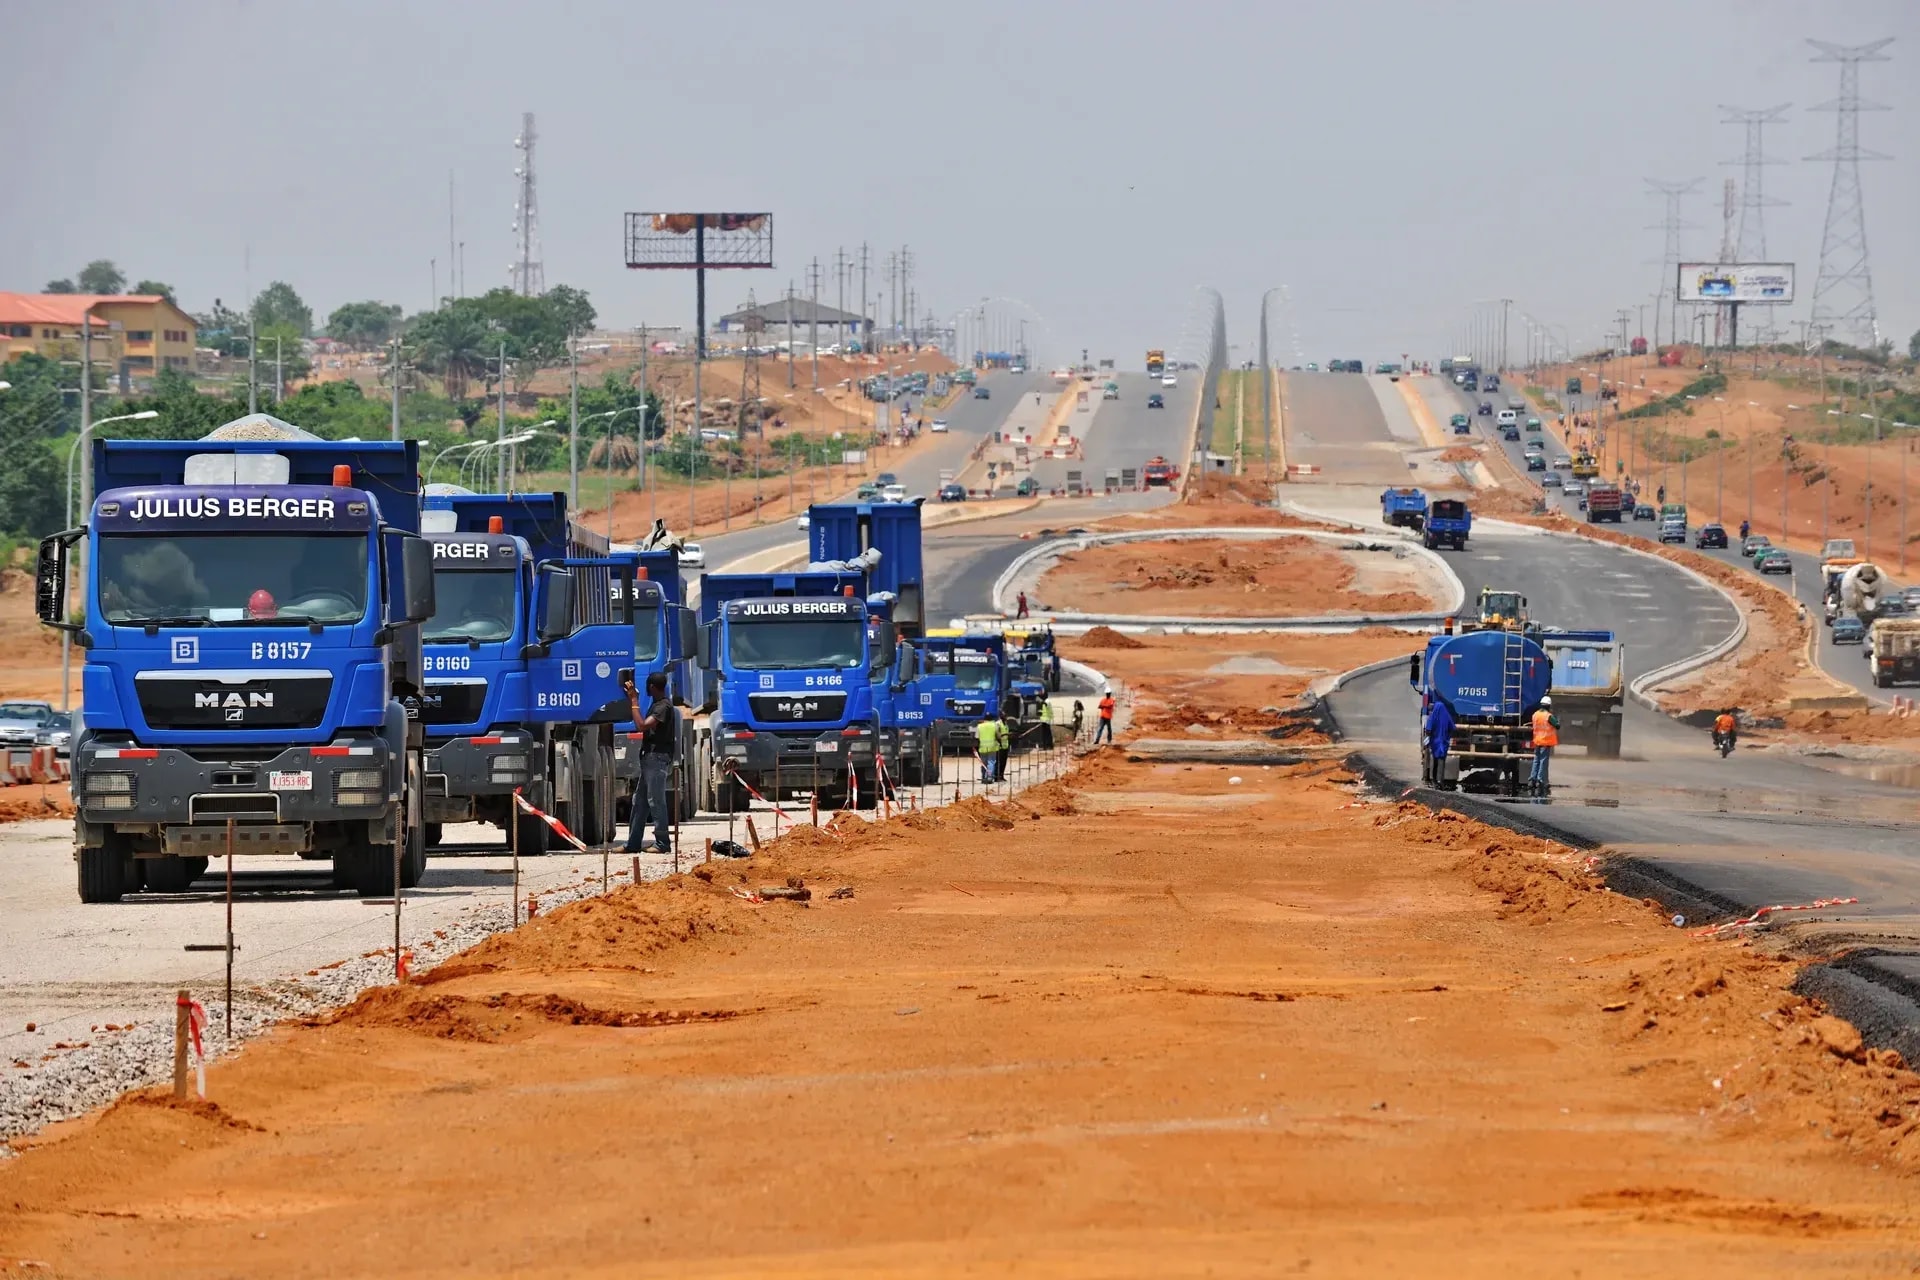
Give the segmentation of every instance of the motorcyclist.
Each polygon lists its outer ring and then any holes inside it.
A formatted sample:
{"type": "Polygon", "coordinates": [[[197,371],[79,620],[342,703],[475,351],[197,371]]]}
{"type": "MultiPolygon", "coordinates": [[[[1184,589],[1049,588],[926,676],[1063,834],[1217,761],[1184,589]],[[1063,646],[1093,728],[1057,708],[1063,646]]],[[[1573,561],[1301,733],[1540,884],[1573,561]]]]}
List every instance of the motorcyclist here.
{"type": "Polygon", "coordinates": [[[1740,537],[1743,541],[1750,536],[1750,522],[1747,520],[1743,520],[1740,525],[1739,533],[1740,537]]]}
{"type": "Polygon", "coordinates": [[[1722,711],[1713,721],[1712,741],[1716,749],[1733,745],[1737,736],[1737,721],[1732,707],[1722,711]]]}

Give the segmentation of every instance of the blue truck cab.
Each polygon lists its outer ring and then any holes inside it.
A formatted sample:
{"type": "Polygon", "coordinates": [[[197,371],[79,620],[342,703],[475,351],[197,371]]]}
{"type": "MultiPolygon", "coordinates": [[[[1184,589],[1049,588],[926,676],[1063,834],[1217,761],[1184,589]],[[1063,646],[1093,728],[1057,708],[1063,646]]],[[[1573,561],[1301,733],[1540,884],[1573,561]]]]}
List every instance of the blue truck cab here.
{"type": "Polygon", "coordinates": [[[812,793],[825,807],[843,804],[856,777],[860,806],[870,808],[876,799],[878,724],[873,687],[886,679],[894,658],[891,621],[872,622],[864,573],[838,570],[766,574],[707,574],[702,577],[697,647],[708,716],[693,754],[699,809],[724,813],[745,810],[751,789],[772,801],[812,793]]]}
{"type": "Polygon", "coordinates": [[[1465,779],[1488,784],[1507,795],[1519,794],[1523,768],[1531,757],[1530,716],[1550,690],[1551,663],[1535,636],[1519,630],[1488,629],[1430,637],[1423,653],[1411,656],[1410,682],[1419,693],[1419,723],[1423,725],[1434,700],[1445,702],[1456,721],[1444,761],[1435,762],[1426,743],[1422,743],[1422,777],[1448,789],[1465,779]]]}
{"type": "Polygon", "coordinates": [[[433,547],[438,609],[424,629],[427,686],[420,711],[426,730],[428,842],[438,844],[446,822],[486,821],[514,834],[521,854],[544,854],[550,846],[552,831],[537,815],[515,812],[515,791],[591,845],[612,840],[621,791],[618,758],[633,728],[624,679],[643,689],[647,674],[684,643],[676,637],[691,628],[635,555],[610,555],[606,540],[568,516],[564,493],[478,494],[452,486],[434,486],[425,497],[424,534],[433,547]]]}
{"type": "Polygon", "coordinates": [[[941,754],[967,754],[972,751],[978,722],[999,715],[1008,677],[1004,636],[992,633],[927,636],[912,643],[918,654],[917,699],[928,708],[941,754]]]}
{"type": "Polygon", "coordinates": [[[425,870],[422,735],[407,708],[424,684],[419,625],[435,611],[430,547],[418,535],[418,456],[415,442],[330,442],[264,415],[253,415],[197,441],[94,440],[90,457],[99,492],[84,527],[55,534],[41,544],[36,587],[40,621],[70,631],[84,653],[82,721],[70,749],[79,891],[83,902],[113,901],[135,890],[183,891],[214,857],[232,852],[332,859],[337,884],[372,896],[392,893],[396,869],[402,885],[416,884],[425,870]],[[84,543],[82,617],[67,616],[67,553],[84,543]]]}
{"type": "Polygon", "coordinates": [[[1423,491],[1417,488],[1391,487],[1381,493],[1382,522],[1392,527],[1409,527],[1417,531],[1423,528],[1428,516],[1429,502],[1423,491]]]}
{"type": "Polygon", "coordinates": [[[1435,499],[1428,506],[1423,537],[1424,547],[1434,550],[1441,546],[1450,546],[1457,550],[1464,550],[1470,534],[1472,521],[1470,510],[1465,502],[1457,499],[1435,499]]]}

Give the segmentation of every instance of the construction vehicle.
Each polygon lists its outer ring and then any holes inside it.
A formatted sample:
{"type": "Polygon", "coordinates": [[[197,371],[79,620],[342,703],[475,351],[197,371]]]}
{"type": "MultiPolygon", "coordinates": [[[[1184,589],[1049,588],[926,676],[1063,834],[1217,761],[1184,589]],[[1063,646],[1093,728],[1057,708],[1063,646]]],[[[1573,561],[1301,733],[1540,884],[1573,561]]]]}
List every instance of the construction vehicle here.
{"type": "Polygon", "coordinates": [[[957,634],[932,634],[911,642],[919,654],[918,673],[915,678],[916,700],[929,709],[938,755],[966,755],[974,749],[975,727],[981,720],[998,715],[1007,681],[1004,635],[993,633],[961,633],[957,634]]]}
{"type": "Polygon", "coordinates": [[[1154,455],[1147,460],[1142,470],[1143,483],[1145,487],[1171,487],[1177,483],[1180,471],[1162,455],[1154,455]]]}
{"type": "Polygon", "coordinates": [[[1820,558],[1822,562],[1837,560],[1858,561],[1859,556],[1853,539],[1838,538],[1824,541],[1820,558]]]}
{"type": "Polygon", "coordinates": [[[1870,625],[1874,622],[1881,599],[1891,591],[1891,585],[1885,574],[1870,562],[1859,561],[1843,567],[1840,562],[1823,565],[1823,575],[1831,575],[1838,569],[1837,584],[1832,576],[1827,577],[1829,594],[1836,595],[1841,608],[1870,625]]]}
{"type": "MultiPolygon", "coordinates": [[[[693,642],[693,617],[678,601],[678,555],[672,548],[612,556],[605,538],[569,516],[564,493],[478,494],[451,485],[435,485],[423,497],[422,531],[434,549],[437,612],[423,629],[427,680],[418,715],[426,734],[427,844],[439,845],[446,822],[484,821],[510,833],[521,856],[548,852],[553,832],[539,815],[517,810],[515,792],[591,845],[611,841],[625,788],[620,781],[634,733],[624,678],[643,691],[649,674],[681,665],[693,642]]],[[[682,813],[691,801],[690,779],[681,780],[682,813]]],[[[633,751],[628,776],[638,776],[637,751],[633,751]]],[[[684,697],[684,673],[670,681],[684,697]]],[[[682,717],[683,749],[692,741],[682,717]]]]}
{"type": "Polygon", "coordinates": [[[1475,617],[1457,622],[1455,629],[1461,631],[1489,630],[1538,630],[1529,623],[1527,612],[1527,598],[1519,592],[1483,587],[1479,595],[1475,617]]]}
{"type": "Polygon", "coordinates": [[[1586,746],[1590,757],[1617,758],[1620,754],[1624,700],[1624,647],[1613,632],[1601,630],[1546,630],[1538,633],[1536,637],[1551,664],[1550,692],[1560,725],[1559,734],[1563,744],[1586,746]]]}
{"type": "Polygon", "coordinates": [[[1566,395],[1575,396],[1583,394],[1583,386],[1581,378],[1577,376],[1570,376],[1565,380],[1564,389],[1566,395]]]}
{"type": "Polygon", "coordinates": [[[1589,523],[1597,523],[1605,521],[1620,523],[1629,504],[1623,490],[1614,484],[1596,483],[1589,487],[1586,497],[1587,510],[1586,517],[1589,523]]]}
{"type": "Polygon", "coordinates": [[[1422,776],[1449,790],[1456,786],[1490,789],[1505,795],[1518,795],[1532,752],[1530,719],[1549,689],[1550,664],[1538,641],[1521,631],[1501,628],[1448,633],[1430,638],[1424,653],[1410,657],[1410,683],[1420,693],[1419,713],[1422,726],[1435,700],[1446,703],[1455,721],[1446,757],[1437,771],[1428,743],[1422,743],[1422,776]]]}
{"type": "Polygon", "coordinates": [[[1389,487],[1381,493],[1382,522],[1392,527],[1407,527],[1419,532],[1425,527],[1429,505],[1428,497],[1419,488],[1399,488],[1389,487]]]}
{"type": "Polygon", "coordinates": [[[1471,513],[1466,503],[1456,499],[1438,499],[1431,503],[1426,516],[1423,541],[1426,548],[1434,549],[1447,544],[1457,550],[1465,549],[1471,529],[1471,513]]]}
{"type": "Polygon", "coordinates": [[[41,542],[36,583],[39,621],[74,633],[85,656],[83,726],[70,745],[79,897],[87,903],[111,902],[140,889],[182,892],[220,855],[293,855],[332,860],[336,884],[375,897],[418,883],[425,868],[423,738],[409,711],[424,689],[420,625],[435,614],[432,547],[420,537],[418,445],[412,441],[325,441],[268,415],[248,415],[198,441],[100,440],[90,444],[99,491],[85,525],[41,542]],[[87,544],[83,620],[67,617],[67,554],[83,538],[87,544]]]}
{"type": "Polygon", "coordinates": [[[1157,378],[1164,374],[1166,367],[1165,352],[1159,349],[1149,349],[1146,353],[1146,372],[1151,376],[1157,378]]]}
{"type": "Polygon", "coordinates": [[[1876,621],[1870,630],[1866,646],[1875,686],[1883,688],[1902,683],[1920,683],[1920,618],[1883,618],[1876,621]]]}
{"type": "Polygon", "coordinates": [[[1570,472],[1575,478],[1592,479],[1600,473],[1597,460],[1591,452],[1584,448],[1574,454],[1570,472]]]}

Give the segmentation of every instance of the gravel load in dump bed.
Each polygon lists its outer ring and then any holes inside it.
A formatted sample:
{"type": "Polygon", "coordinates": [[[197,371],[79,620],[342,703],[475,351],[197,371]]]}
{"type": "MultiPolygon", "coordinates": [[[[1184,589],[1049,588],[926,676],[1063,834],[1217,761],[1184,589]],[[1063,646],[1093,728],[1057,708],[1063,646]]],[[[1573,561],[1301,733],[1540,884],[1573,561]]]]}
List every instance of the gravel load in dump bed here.
{"type": "Polygon", "coordinates": [[[316,441],[322,438],[283,420],[267,414],[253,414],[222,425],[200,439],[211,442],[252,441],[316,441]]]}

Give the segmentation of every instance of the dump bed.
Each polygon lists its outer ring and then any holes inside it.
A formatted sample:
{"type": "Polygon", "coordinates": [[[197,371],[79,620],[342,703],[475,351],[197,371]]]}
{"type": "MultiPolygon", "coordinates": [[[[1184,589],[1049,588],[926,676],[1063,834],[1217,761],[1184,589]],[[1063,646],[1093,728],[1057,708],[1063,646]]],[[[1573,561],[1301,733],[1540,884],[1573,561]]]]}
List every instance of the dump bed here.
{"type": "Polygon", "coordinates": [[[1622,647],[1614,633],[1607,631],[1571,631],[1542,634],[1539,642],[1552,663],[1551,692],[1556,698],[1565,695],[1616,695],[1622,687],[1622,647]]]}
{"type": "Polygon", "coordinates": [[[501,516],[504,533],[526,540],[535,562],[593,558],[606,555],[609,545],[605,537],[568,518],[565,493],[546,493],[496,494],[454,493],[432,495],[429,501],[457,512],[459,532],[487,532],[489,517],[501,516]]]}
{"type": "Polygon", "coordinates": [[[345,464],[353,468],[349,486],[369,493],[377,502],[382,523],[409,532],[419,532],[418,444],[414,441],[342,442],[313,439],[160,441],[156,440],[96,440],[92,442],[94,488],[99,494],[115,488],[183,485],[188,457],[210,454],[279,455],[289,460],[288,484],[332,486],[335,466],[345,464]]]}

